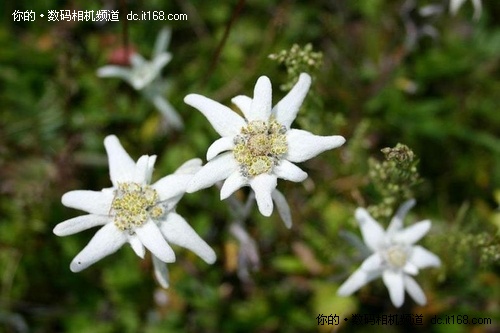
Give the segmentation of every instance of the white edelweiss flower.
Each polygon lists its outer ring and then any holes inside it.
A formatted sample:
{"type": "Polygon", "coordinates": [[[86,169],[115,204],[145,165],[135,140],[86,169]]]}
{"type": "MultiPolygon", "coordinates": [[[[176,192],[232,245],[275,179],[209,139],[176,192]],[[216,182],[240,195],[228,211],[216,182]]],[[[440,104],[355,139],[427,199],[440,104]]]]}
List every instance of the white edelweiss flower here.
{"type": "MultiPolygon", "coordinates": [[[[67,236],[97,226],[102,226],[86,246],[71,262],[70,269],[74,272],[79,272],[106,256],[115,252],[123,245],[128,242],[139,257],[144,258],[146,248],[152,252],[154,261],[166,263],[175,262],[175,255],[169,243],[184,247],[194,252],[209,264],[213,263],[216,258],[214,251],[196,233],[181,216],[173,210],[185,191],[187,184],[194,174],[201,166],[201,160],[193,159],[185,163],[173,174],[162,178],[150,186],[151,178],[156,157],[144,155],[135,163],[121,145],[117,137],[111,135],[105,138],[104,143],[108,156],[111,182],[114,186],[100,191],[78,190],[65,193],[62,198],[62,202],[65,206],[85,211],[90,214],[70,219],[56,225],[53,231],[57,236],[67,236]]],[[[162,285],[167,287],[166,276],[156,272],[162,285]]]]}
{"type": "Polygon", "coordinates": [[[341,146],[346,140],[341,136],[316,136],[307,131],[290,128],[309,89],[312,77],[302,72],[298,81],[288,94],[272,108],[272,89],[270,80],[265,76],[261,76],[255,85],[253,99],[246,96],[233,97],[232,102],[244,113],[242,117],[228,107],[198,94],[189,94],[183,101],[199,110],[208,120],[221,137],[210,146],[207,152],[208,163],[195,175],[188,185],[187,192],[193,192],[210,186],[221,180],[225,180],[220,192],[221,200],[225,199],[241,187],[249,186],[253,189],[259,210],[265,216],[270,216],[273,210],[273,201],[277,206],[280,216],[288,227],[292,226],[290,209],[282,193],[276,189],[278,178],[298,182],[307,179],[307,174],[293,163],[304,162],[324,151],[341,146]]]}
{"type": "Polygon", "coordinates": [[[160,74],[163,67],[169,63],[172,58],[171,53],[167,52],[166,49],[171,37],[171,30],[167,28],[163,28],[159,34],[156,41],[152,59],[150,62],[137,53],[132,54],[130,58],[132,68],[120,66],[110,65],[99,68],[97,74],[100,77],[115,77],[120,78],[128,82],[135,90],[141,90],[154,81],[160,74]]]}
{"type": "Polygon", "coordinates": [[[100,77],[115,77],[123,79],[131,85],[135,90],[142,91],[147,99],[154,104],[157,109],[161,112],[172,127],[180,129],[183,127],[182,121],[175,109],[162,95],[162,87],[164,86],[160,74],[162,69],[169,63],[172,58],[172,54],[166,50],[171,38],[171,30],[167,28],[163,28],[160,32],[156,40],[152,59],[149,61],[143,58],[140,54],[135,53],[130,56],[131,67],[127,67],[112,65],[104,66],[98,69],[97,74],[100,77]]]}
{"type": "MultiPolygon", "coordinates": [[[[450,0],[450,11],[452,15],[456,15],[461,6],[465,3],[466,0],[450,0]]],[[[474,13],[473,17],[476,21],[480,18],[482,10],[482,4],[481,0],[472,0],[473,5],[474,9],[474,13]]]]}
{"type": "Polygon", "coordinates": [[[441,263],[437,256],[419,245],[414,245],[429,231],[431,224],[430,220],[425,220],[403,229],[403,220],[409,210],[415,205],[415,200],[409,200],[402,205],[392,219],[386,232],[369,214],[365,209],[359,207],[356,211],[356,218],[359,222],[364,242],[373,253],[360,266],[340,287],[337,291],[338,295],[345,296],[350,295],[369,282],[381,276],[389,292],[391,300],[395,307],[399,307],[404,303],[405,289],[419,306],[426,304],[426,296],[418,284],[412,277],[418,274],[419,269],[429,267],[438,267],[441,263]]]}

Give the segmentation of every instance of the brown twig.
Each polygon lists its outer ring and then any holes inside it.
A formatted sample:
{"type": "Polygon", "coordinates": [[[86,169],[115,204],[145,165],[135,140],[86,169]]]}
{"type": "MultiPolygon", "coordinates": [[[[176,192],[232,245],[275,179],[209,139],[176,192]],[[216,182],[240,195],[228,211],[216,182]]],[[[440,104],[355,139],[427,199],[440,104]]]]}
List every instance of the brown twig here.
{"type": "MultiPolygon", "coordinates": [[[[129,42],[128,39],[128,20],[125,19],[123,22],[124,22],[122,25],[122,39],[124,50],[128,53],[129,42]]],[[[126,13],[127,11],[127,7],[126,0],[120,0],[120,4],[122,12],[126,13]]]]}
{"type": "Polygon", "coordinates": [[[232,26],[238,17],[245,4],[245,0],[239,0],[238,4],[234,10],[230,19],[227,25],[223,36],[221,40],[218,45],[213,57],[208,71],[203,83],[204,86],[208,79],[214,71],[218,61],[220,57],[220,55],[229,35],[232,26]]]}

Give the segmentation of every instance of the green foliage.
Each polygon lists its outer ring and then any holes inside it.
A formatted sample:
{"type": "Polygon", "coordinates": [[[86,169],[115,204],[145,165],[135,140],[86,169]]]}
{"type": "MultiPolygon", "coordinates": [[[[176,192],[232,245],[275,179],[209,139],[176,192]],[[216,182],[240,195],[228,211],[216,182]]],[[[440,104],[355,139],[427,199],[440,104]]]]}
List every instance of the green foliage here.
{"type": "MultiPolygon", "coordinates": [[[[455,18],[446,11],[432,19],[420,17],[411,21],[401,15],[403,1],[222,1],[215,4],[209,1],[94,2],[49,0],[41,2],[5,3],[6,18],[0,26],[0,260],[0,331],[5,332],[268,332],[302,332],[361,331],[492,332],[499,329],[500,287],[500,194],[500,100],[500,29],[497,23],[500,1],[483,1],[483,15],[478,22],[471,21],[467,3],[455,18]],[[231,107],[231,97],[251,94],[255,82],[261,74],[272,78],[274,104],[289,90],[302,70],[314,75],[314,79],[294,126],[321,135],[344,135],[348,143],[300,165],[310,176],[304,183],[278,182],[290,205],[294,222],[292,230],[285,229],[276,212],[266,219],[253,208],[246,224],[250,236],[256,241],[262,265],[246,279],[238,277],[238,250],[240,246],[228,232],[231,218],[226,202],[220,202],[217,187],[186,195],[176,209],[218,254],[218,261],[210,267],[189,251],[176,248],[177,262],[168,265],[171,281],[169,290],[161,290],[154,281],[150,256],[141,261],[128,246],[79,274],[70,272],[69,263],[94,234],[95,229],[59,239],[51,231],[57,223],[82,214],[61,204],[61,195],[75,189],[99,190],[111,186],[102,138],[115,133],[135,160],[144,154],[158,155],[154,180],[172,172],[186,160],[197,157],[205,161],[206,149],[218,136],[203,116],[182,101],[187,93],[199,93],[231,107]],[[422,271],[417,278],[430,303],[419,308],[408,298],[401,310],[393,308],[383,284],[377,281],[349,297],[338,297],[335,291],[365,255],[349,243],[359,233],[353,214],[357,206],[369,206],[372,213],[383,219],[389,218],[402,200],[415,196],[418,204],[405,223],[430,218],[433,228],[421,244],[441,257],[442,268],[422,271]],[[112,53],[123,46],[122,28],[128,28],[128,43],[149,58],[157,33],[166,23],[173,29],[170,51],[174,57],[162,73],[169,83],[165,95],[185,122],[185,132],[169,131],[155,107],[120,79],[97,78],[96,69],[108,63],[112,53]],[[11,14],[14,10],[34,10],[39,14],[64,9],[97,10],[127,4],[127,11],[162,10],[166,13],[188,13],[188,21],[127,21],[120,6],[120,22],[50,22],[37,16],[35,22],[13,22],[11,14]],[[349,317],[353,314],[423,313],[425,318],[423,327],[341,325],[336,327],[316,325],[319,313],[349,317]],[[495,319],[492,325],[431,325],[431,316],[462,315],[495,319]],[[411,51],[405,46],[411,35],[429,23],[440,33],[437,39],[421,37],[411,51]],[[221,42],[227,28],[228,38],[221,42]]],[[[247,198],[247,189],[237,192],[237,198],[247,198]]]]}

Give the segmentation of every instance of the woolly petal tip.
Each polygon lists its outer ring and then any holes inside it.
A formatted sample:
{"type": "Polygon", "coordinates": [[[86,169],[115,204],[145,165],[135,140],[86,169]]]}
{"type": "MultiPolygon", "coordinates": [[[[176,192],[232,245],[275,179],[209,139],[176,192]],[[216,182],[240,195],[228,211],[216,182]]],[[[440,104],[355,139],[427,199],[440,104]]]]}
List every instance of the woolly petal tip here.
{"type": "Polygon", "coordinates": [[[162,235],[161,231],[155,223],[151,221],[148,221],[142,226],[135,229],[137,236],[146,248],[148,249],[157,257],[162,261],[166,263],[175,262],[175,254],[162,235]]]}
{"type": "Polygon", "coordinates": [[[358,221],[365,244],[373,251],[378,251],[379,247],[384,241],[385,233],[383,229],[378,222],[374,220],[368,212],[363,208],[356,208],[355,216],[358,221]]]}
{"type": "Polygon", "coordinates": [[[409,261],[413,264],[418,268],[434,267],[438,267],[441,265],[441,261],[438,256],[419,245],[415,245],[417,246],[413,246],[409,261]]]}
{"type": "Polygon", "coordinates": [[[426,220],[412,225],[394,234],[393,239],[398,242],[408,244],[413,244],[419,241],[423,237],[427,234],[431,227],[431,222],[428,220],[426,220]]]}
{"type": "Polygon", "coordinates": [[[281,192],[276,189],[272,192],[272,198],[277,208],[278,212],[286,227],[289,229],[292,227],[292,217],[290,208],[287,202],[285,197],[281,192]]]}
{"type": "Polygon", "coordinates": [[[287,140],[288,146],[287,159],[292,162],[302,162],[310,159],[327,150],[333,149],[343,145],[346,141],[344,137],[336,135],[334,136],[318,136],[303,130],[292,129],[287,132],[287,140]]]}
{"type": "Polygon", "coordinates": [[[145,185],[143,184],[148,184],[151,178],[154,167],[154,164],[156,160],[156,155],[148,156],[149,155],[144,155],[139,158],[136,164],[134,172],[133,181],[140,184],[145,185]]]}
{"type": "Polygon", "coordinates": [[[110,177],[113,184],[116,187],[119,182],[124,182],[131,181],[134,176],[136,165],[133,160],[125,150],[118,139],[115,135],[109,135],[104,139],[104,143],[107,153],[110,172],[110,177]]]}
{"type": "Polygon", "coordinates": [[[269,78],[265,76],[261,76],[257,81],[254,90],[254,95],[251,104],[250,112],[247,119],[248,121],[259,120],[267,122],[269,118],[271,113],[272,101],[272,87],[269,78]]]}
{"type": "Polygon", "coordinates": [[[110,223],[104,226],[98,231],[96,233],[87,245],[73,260],[70,265],[71,272],[78,272],[83,270],[103,258],[117,251],[125,243],[127,239],[125,234],[116,228],[114,224],[110,223]]]}
{"type": "Polygon", "coordinates": [[[173,198],[184,195],[186,191],[187,186],[193,177],[193,174],[173,173],[175,174],[168,175],[162,178],[152,185],[152,188],[156,190],[161,201],[171,200],[173,198]]]}
{"type": "Polygon", "coordinates": [[[115,77],[120,78],[127,81],[130,80],[131,74],[131,70],[127,68],[118,66],[108,65],[109,66],[105,66],[98,69],[97,74],[98,77],[106,78],[107,77],[115,77]]]}
{"type": "Polygon", "coordinates": [[[212,126],[222,137],[229,136],[231,137],[239,133],[240,129],[246,125],[245,120],[231,109],[215,101],[201,95],[195,94],[189,94],[184,99],[185,103],[197,109],[205,116],[212,126]]]}
{"type": "Polygon", "coordinates": [[[301,182],[305,180],[308,176],[306,172],[305,172],[297,166],[290,162],[286,160],[282,160],[279,165],[276,166],[273,171],[275,175],[279,178],[295,182],[301,182]]]}
{"type": "Polygon", "coordinates": [[[288,128],[290,128],[290,126],[295,119],[304,100],[310,87],[311,83],[311,77],[305,73],[301,73],[298,81],[286,96],[281,100],[276,105],[272,110],[272,113],[276,116],[277,121],[288,128]]]}
{"type": "Polygon", "coordinates": [[[262,174],[257,176],[256,176],[250,181],[250,185],[255,193],[255,198],[257,202],[258,208],[262,215],[268,217],[272,214],[273,210],[273,202],[271,194],[277,186],[277,177],[273,175],[262,174]]]}
{"type": "Polygon", "coordinates": [[[237,170],[238,167],[232,153],[224,153],[217,156],[211,160],[196,173],[188,184],[186,191],[188,193],[192,193],[201,189],[206,188],[211,186],[217,182],[227,178],[232,173],[237,170]]]}
{"type": "Polygon", "coordinates": [[[155,277],[162,288],[167,289],[169,286],[169,278],[168,269],[166,263],[165,263],[159,259],[154,255],[152,255],[154,270],[155,277]]]}
{"type": "Polygon", "coordinates": [[[403,203],[398,209],[396,213],[393,218],[392,218],[388,228],[387,227],[387,232],[388,234],[392,234],[402,229],[403,227],[403,221],[406,216],[411,208],[415,206],[416,202],[415,199],[410,199],[403,203]]]}
{"type": "Polygon", "coordinates": [[[221,153],[234,148],[234,145],[233,138],[229,137],[222,137],[212,143],[212,145],[208,148],[206,157],[208,162],[209,161],[211,160],[215,157],[221,153]]]}
{"type": "Polygon", "coordinates": [[[209,264],[213,264],[216,259],[216,254],[212,249],[194,230],[185,220],[183,217],[175,213],[170,213],[165,222],[161,223],[160,228],[162,233],[169,243],[181,246],[192,251],[209,264]]]}
{"type": "Polygon", "coordinates": [[[87,215],[80,216],[67,220],[56,225],[53,230],[54,234],[58,236],[65,236],[74,234],[84,230],[86,230],[96,226],[106,225],[105,224],[111,221],[110,217],[103,215],[96,215],[91,214],[87,215]]]}
{"type": "Polygon", "coordinates": [[[199,158],[193,158],[183,163],[174,173],[175,174],[189,174],[193,175],[194,174],[200,170],[202,166],[202,160],[199,158]]]}
{"type": "Polygon", "coordinates": [[[242,112],[246,119],[248,119],[250,113],[252,101],[252,98],[243,95],[239,95],[231,99],[231,102],[237,106],[241,111],[242,112]]]}
{"type": "Polygon", "coordinates": [[[404,293],[405,289],[404,286],[403,273],[399,271],[385,270],[382,275],[383,281],[389,291],[390,298],[392,302],[395,307],[401,307],[404,302],[404,293]]]}
{"type": "Polygon", "coordinates": [[[129,238],[129,243],[133,250],[136,254],[138,256],[142,259],[144,259],[145,253],[145,248],[141,241],[140,240],[136,235],[130,235],[129,238]]]}
{"type": "Polygon", "coordinates": [[[172,32],[171,28],[167,27],[163,27],[158,34],[155,43],[154,48],[153,57],[156,57],[165,52],[171,39],[172,32]]]}
{"type": "Polygon", "coordinates": [[[415,302],[421,306],[425,305],[427,301],[426,298],[425,294],[419,285],[412,277],[405,275],[404,278],[404,282],[405,288],[406,290],[415,302]]]}
{"type": "Polygon", "coordinates": [[[102,215],[108,215],[111,205],[113,198],[112,192],[101,191],[79,190],[75,190],[66,193],[63,195],[61,201],[64,206],[81,210],[85,211],[91,214],[102,215]]]}
{"type": "Polygon", "coordinates": [[[338,296],[348,296],[355,292],[363,286],[367,284],[371,281],[380,276],[380,271],[367,272],[361,269],[358,269],[341,285],[337,291],[338,296]]]}
{"type": "Polygon", "coordinates": [[[223,200],[227,198],[240,188],[248,184],[248,180],[245,177],[241,176],[240,172],[239,171],[235,171],[225,180],[220,192],[220,199],[223,200]]]}

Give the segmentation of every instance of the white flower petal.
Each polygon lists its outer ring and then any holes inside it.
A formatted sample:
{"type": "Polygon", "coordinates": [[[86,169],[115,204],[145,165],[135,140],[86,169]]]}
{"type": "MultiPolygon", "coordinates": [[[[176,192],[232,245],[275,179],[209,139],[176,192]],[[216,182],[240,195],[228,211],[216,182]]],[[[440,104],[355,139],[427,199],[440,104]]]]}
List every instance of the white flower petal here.
{"type": "Polygon", "coordinates": [[[295,182],[301,182],[305,180],[308,176],[306,172],[305,172],[297,166],[290,162],[286,160],[281,160],[279,164],[273,168],[273,173],[279,178],[295,182]]]}
{"type": "Polygon", "coordinates": [[[227,198],[237,190],[244,186],[248,184],[248,180],[245,177],[241,176],[240,172],[238,171],[234,171],[225,181],[221,189],[220,194],[220,199],[223,200],[227,198]]]}
{"type": "Polygon", "coordinates": [[[421,239],[430,229],[431,223],[428,219],[414,224],[402,230],[397,232],[392,236],[392,240],[396,242],[410,245],[415,243],[421,239]]]}
{"type": "Polygon", "coordinates": [[[96,233],[87,245],[73,260],[70,265],[71,272],[78,272],[84,269],[103,258],[117,251],[127,240],[126,234],[121,231],[112,223],[108,223],[99,230],[96,233]]]}
{"type": "Polygon", "coordinates": [[[308,91],[311,84],[311,77],[305,73],[301,73],[298,81],[286,96],[277,103],[273,109],[271,113],[275,115],[277,121],[281,124],[289,128],[295,119],[299,110],[308,91]]]}
{"type": "Polygon", "coordinates": [[[163,96],[159,95],[152,96],[152,101],[155,106],[160,112],[164,117],[166,121],[168,126],[177,129],[181,129],[184,127],[183,122],[181,118],[175,109],[163,96]]]}
{"type": "Polygon", "coordinates": [[[65,193],[62,197],[62,204],[68,207],[77,209],[85,211],[91,214],[102,215],[109,215],[110,210],[113,197],[113,192],[109,191],[101,191],[79,190],[75,190],[65,193]]]}
{"type": "Polygon", "coordinates": [[[261,76],[257,81],[254,88],[254,95],[251,104],[250,112],[246,116],[248,121],[259,120],[268,121],[271,114],[272,102],[272,87],[269,78],[265,76],[261,76]]]}
{"type": "Polygon", "coordinates": [[[383,229],[378,222],[373,219],[367,211],[363,208],[356,208],[355,216],[359,223],[363,238],[365,243],[372,251],[376,252],[380,247],[384,241],[385,234],[383,229]]]}
{"type": "Polygon", "coordinates": [[[167,263],[170,262],[175,262],[175,254],[162,235],[161,231],[155,223],[150,220],[134,230],[138,237],[145,247],[151,251],[153,255],[157,256],[160,260],[167,263]]]}
{"type": "Polygon", "coordinates": [[[170,243],[181,246],[192,251],[205,261],[210,264],[214,263],[216,259],[216,254],[212,249],[192,228],[185,220],[183,217],[175,213],[169,213],[165,222],[160,223],[160,229],[163,235],[167,240],[170,243]]]}
{"type": "Polygon", "coordinates": [[[480,18],[482,11],[482,4],[481,0],[472,0],[474,8],[474,12],[473,17],[476,21],[477,20],[480,18]]]}
{"type": "Polygon", "coordinates": [[[261,174],[256,176],[250,180],[250,185],[255,193],[255,198],[257,202],[258,208],[262,215],[267,216],[271,216],[273,209],[273,203],[272,199],[271,194],[277,186],[277,177],[274,175],[265,174],[261,174]]]}
{"type": "Polygon", "coordinates": [[[394,271],[387,268],[382,275],[383,281],[387,288],[388,288],[391,300],[394,305],[399,308],[404,302],[404,288],[403,273],[400,271],[394,271]]]}
{"type": "Polygon", "coordinates": [[[137,235],[133,234],[135,235],[129,235],[128,237],[128,241],[130,244],[133,250],[137,255],[138,256],[143,259],[145,255],[145,248],[144,246],[137,236],[137,235]]]}
{"type": "Polygon", "coordinates": [[[133,180],[133,182],[135,182],[143,185],[147,184],[148,180],[151,176],[153,170],[152,169],[152,164],[153,166],[156,160],[156,156],[154,155],[152,156],[144,155],[139,158],[139,159],[136,164],[133,180]]]}
{"type": "Polygon", "coordinates": [[[271,194],[273,200],[276,205],[278,212],[286,227],[290,229],[292,226],[292,220],[291,211],[286,199],[282,193],[276,189],[273,190],[271,194]]]}
{"type": "Polygon", "coordinates": [[[401,230],[403,227],[403,221],[407,214],[410,209],[414,206],[416,201],[414,199],[410,199],[401,205],[392,219],[387,230],[387,235],[391,235],[397,231],[401,230]]]}
{"type": "Polygon", "coordinates": [[[238,165],[231,152],[227,152],[229,153],[224,153],[214,158],[201,168],[199,172],[196,173],[189,183],[187,188],[187,192],[191,193],[211,186],[217,182],[227,178],[232,172],[239,170],[238,165]]]}
{"type": "Polygon", "coordinates": [[[154,255],[152,255],[155,276],[158,282],[161,286],[162,287],[166,289],[169,287],[169,277],[167,265],[162,261],[159,259],[154,255]]]}
{"type": "Polygon", "coordinates": [[[285,158],[292,162],[302,162],[312,158],[323,152],[340,146],[345,143],[346,139],[341,136],[317,136],[303,130],[293,129],[287,131],[288,152],[285,158]]]}
{"type": "Polygon", "coordinates": [[[171,32],[172,32],[170,28],[164,27],[159,32],[155,42],[153,54],[153,58],[155,58],[161,54],[164,53],[168,46],[170,42],[171,38],[171,32]]]}
{"type": "Polygon", "coordinates": [[[252,98],[249,97],[244,95],[240,95],[231,99],[232,103],[236,105],[242,112],[245,118],[248,119],[248,117],[250,113],[252,101],[252,98]]]}
{"type": "Polygon", "coordinates": [[[129,82],[132,87],[136,90],[139,91],[143,89],[149,84],[150,84],[157,74],[155,73],[149,72],[139,76],[135,72],[135,75],[131,76],[129,82]]]}
{"type": "Polygon", "coordinates": [[[109,66],[105,66],[98,69],[97,74],[98,77],[115,77],[120,78],[124,80],[129,81],[131,76],[131,70],[125,67],[108,65],[109,66]]]}
{"type": "Polygon", "coordinates": [[[362,270],[367,272],[372,271],[379,270],[381,269],[382,261],[383,261],[381,256],[377,253],[374,253],[364,260],[361,266],[362,270]]]}
{"type": "Polygon", "coordinates": [[[134,175],[135,167],[135,163],[133,160],[124,149],[120,143],[117,137],[113,135],[108,135],[104,140],[104,144],[107,152],[110,172],[110,176],[112,183],[116,188],[119,182],[127,182],[132,180],[134,175]]]}
{"type": "Polygon", "coordinates": [[[403,268],[403,272],[410,275],[414,275],[414,276],[418,274],[419,272],[419,270],[417,266],[411,262],[409,261],[407,261],[404,266],[403,268]]]}
{"type": "MultiPolygon", "coordinates": [[[[482,10],[482,5],[481,0],[472,0],[474,11],[473,17],[476,21],[480,18],[482,10]]],[[[450,3],[450,11],[452,15],[456,15],[461,6],[467,1],[465,0],[451,0],[450,3]]]]}
{"type": "Polygon", "coordinates": [[[140,67],[144,65],[147,61],[141,55],[137,53],[135,53],[130,56],[130,60],[132,67],[140,67]]]}
{"type": "Polygon", "coordinates": [[[423,291],[416,281],[410,276],[405,275],[404,278],[404,283],[406,291],[408,291],[409,294],[416,303],[422,306],[426,304],[427,300],[425,295],[423,291]]]}
{"type": "Polygon", "coordinates": [[[466,0],[451,0],[450,3],[450,12],[455,16],[458,11],[458,10],[463,4],[466,0]]]}
{"type": "Polygon", "coordinates": [[[183,195],[186,191],[188,184],[193,177],[193,175],[189,174],[172,174],[164,177],[157,181],[151,187],[156,190],[161,201],[165,201],[178,196],[183,195]]]}
{"type": "Polygon", "coordinates": [[[172,58],[172,55],[168,52],[164,52],[159,54],[155,57],[152,60],[153,67],[155,72],[157,72],[157,76],[161,70],[165,65],[169,63],[172,58]]]}
{"type": "Polygon", "coordinates": [[[146,173],[145,184],[150,184],[152,176],[152,174],[154,170],[154,165],[156,161],[156,155],[152,155],[148,160],[148,168],[146,173]]]}
{"type": "Polygon", "coordinates": [[[200,170],[202,166],[202,160],[198,158],[194,158],[187,161],[180,166],[174,173],[175,174],[189,174],[193,175],[194,174],[200,170]]]}
{"type": "Polygon", "coordinates": [[[58,236],[64,236],[71,235],[90,228],[103,225],[112,221],[110,217],[106,215],[98,215],[90,214],[76,217],[62,222],[56,225],[53,230],[54,234],[58,236]]]}
{"type": "Polygon", "coordinates": [[[209,161],[222,152],[229,150],[233,150],[234,146],[233,138],[229,137],[222,137],[217,140],[208,148],[206,157],[208,162],[209,161]]]}
{"type": "Polygon", "coordinates": [[[408,260],[409,262],[413,263],[416,267],[420,268],[433,267],[438,267],[442,264],[438,256],[424,248],[421,246],[417,245],[412,247],[412,251],[408,260]]]}
{"type": "Polygon", "coordinates": [[[185,103],[192,106],[200,111],[207,119],[218,133],[222,136],[229,136],[231,137],[237,135],[240,131],[242,127],[246,126],[245,120],[240,116],[229,108],[217,102],[203,96],[196,94],[189,94],[184,99],[185,103]]]}
{"type": "Polygon", "coordinates": [[[373,271],[367,272],[359,268],[341,285],[337,291],[338,296],[349,296],[363,286],[373,280],[377,278],[381,275],[381,271],[373,271]]]}

